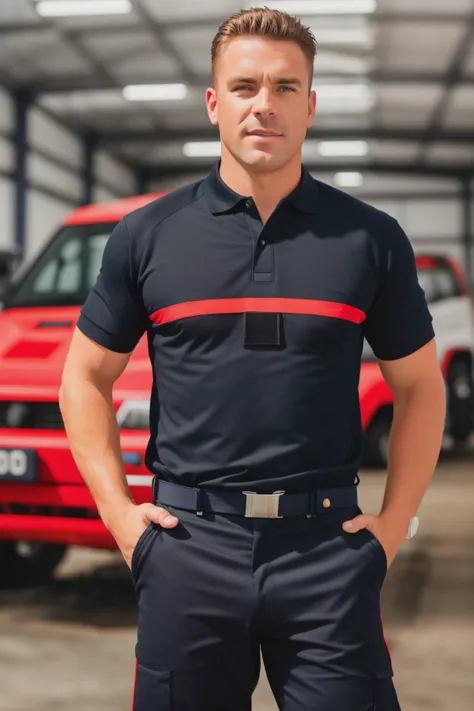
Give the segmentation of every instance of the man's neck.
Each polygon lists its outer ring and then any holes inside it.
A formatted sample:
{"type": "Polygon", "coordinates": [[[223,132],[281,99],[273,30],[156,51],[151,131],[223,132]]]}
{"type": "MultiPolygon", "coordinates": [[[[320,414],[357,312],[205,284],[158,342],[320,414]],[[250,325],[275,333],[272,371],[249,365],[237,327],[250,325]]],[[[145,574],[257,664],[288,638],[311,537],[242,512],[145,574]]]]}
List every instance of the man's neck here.
{"type": "Polygon", "coordinates": [[[245,169],[231,156],[222,155],[220,167],[220,175],[225,184],[238,194],[252,197],[259,212],[262,221],[266,222],[268,218],[282,199],[292,192],[299,182],[301,177],[301,156],[296,156],[292,162],[279,171],[251,173],[245,169]]]}

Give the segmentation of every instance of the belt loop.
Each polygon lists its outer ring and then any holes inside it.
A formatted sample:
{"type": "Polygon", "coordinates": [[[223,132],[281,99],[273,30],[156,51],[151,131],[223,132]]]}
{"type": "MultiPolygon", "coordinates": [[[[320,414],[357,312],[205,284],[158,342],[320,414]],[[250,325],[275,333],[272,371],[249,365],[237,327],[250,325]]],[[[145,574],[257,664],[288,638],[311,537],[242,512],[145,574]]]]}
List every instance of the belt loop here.
{"type": "Polygon", "coordinates": [[[159,479],[157,475],[153,476],[152,487],[153,498],[155,505],[158,500],[159,479]]]}
{"type": "Polygon", "coordinates": [[[309,494],[309,513],[306,514],[306,518],[311,518],[315,516],[316,493],[313,489],[312,489],[309,494]]]}
{"type": "Polygon", "coordinates": [[[202,504],[202,491],[198,487],[194,487],[195,497],[196,514],[197,516],[201,516],[203,515],[202,504]]]}

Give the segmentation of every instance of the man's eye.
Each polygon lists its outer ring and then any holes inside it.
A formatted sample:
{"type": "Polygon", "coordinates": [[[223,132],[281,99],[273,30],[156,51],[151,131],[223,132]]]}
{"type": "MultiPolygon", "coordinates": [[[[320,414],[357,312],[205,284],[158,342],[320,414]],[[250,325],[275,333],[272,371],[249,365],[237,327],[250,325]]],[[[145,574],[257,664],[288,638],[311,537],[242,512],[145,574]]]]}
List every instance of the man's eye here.
{"type": "Polygon", "coordinates": [[[234,91],[241,91],[247,89],[251,90],[251,87],[247,85],[239,85],[234,88],[234,91]]]}
{"type": "Polygon", "coordinates": [[[282,89],[287,90],[291,92],[295,92],[295,88],[288,85],[287,86],[283,85],[285,86],[280,86],[279,89],[282,89]]]}

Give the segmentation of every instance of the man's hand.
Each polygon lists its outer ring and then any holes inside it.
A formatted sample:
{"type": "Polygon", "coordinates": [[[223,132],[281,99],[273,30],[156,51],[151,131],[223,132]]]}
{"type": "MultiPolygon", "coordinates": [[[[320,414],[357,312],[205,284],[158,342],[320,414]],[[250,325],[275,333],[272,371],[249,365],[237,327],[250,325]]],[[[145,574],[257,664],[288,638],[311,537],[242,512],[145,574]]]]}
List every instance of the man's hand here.
{"type": "Polygon", "coordinates": [[[114,519],[109,526],[110,531],[114,537],[121,552],[129,568],[131,568],[131,562],[134,549],[140,537],[147,527],[153,522],[158,524],[164,528],[173,528],[178,524],[179,520],[165,509],[150,503],[138,505],[131,503],[123,510],[114,519]]]}
{"type": "Polygon", "coordinates": [[[393,518],[388,518],[382,514],[378,515],[362,514],[349,521],[343,522],[343,529],[349,533],[356,533],[364,528],[369,530],[378,540],[384,549],[387,559],[387,569],[391,565],[399,549],[407,534],[407,525],[403,522],[394,522],[393,518]]]}

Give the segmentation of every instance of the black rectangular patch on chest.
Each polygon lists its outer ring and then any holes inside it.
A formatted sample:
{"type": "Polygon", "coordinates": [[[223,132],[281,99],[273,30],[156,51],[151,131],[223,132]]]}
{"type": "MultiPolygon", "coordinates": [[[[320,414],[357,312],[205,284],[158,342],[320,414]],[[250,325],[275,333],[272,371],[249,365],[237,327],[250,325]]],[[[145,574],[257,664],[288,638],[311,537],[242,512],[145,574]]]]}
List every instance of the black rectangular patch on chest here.
{"type": "Polygon", "coordinates": [[[281,313],[276,313],[244,312],[244,347],[248,348],[278,346],[282,345],[282,336],[281,313]]]}

